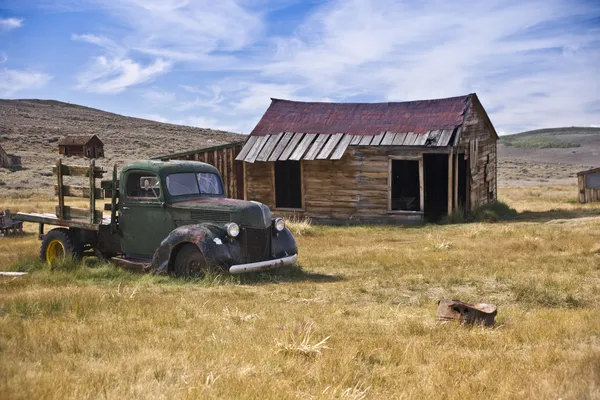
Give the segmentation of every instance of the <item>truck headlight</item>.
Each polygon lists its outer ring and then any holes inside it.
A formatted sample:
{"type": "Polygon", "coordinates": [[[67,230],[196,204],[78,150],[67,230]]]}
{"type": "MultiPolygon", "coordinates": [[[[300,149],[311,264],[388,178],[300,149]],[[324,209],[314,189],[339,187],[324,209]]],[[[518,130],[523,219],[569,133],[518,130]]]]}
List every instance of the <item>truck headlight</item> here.
{"type": "Polygon", "coordinates": [[[276,218],[274,222],[275,229],[279,232],[283,231],[285,227],[285,221],[281,218],[276,218]]]}
{"type": "Polygon", "coordinates": [[[238,236],[240,232],[240,229],[238,225],[234,222],[233,222],[226,225],[226,229],[228,236],[234,238],[238,236]]]}

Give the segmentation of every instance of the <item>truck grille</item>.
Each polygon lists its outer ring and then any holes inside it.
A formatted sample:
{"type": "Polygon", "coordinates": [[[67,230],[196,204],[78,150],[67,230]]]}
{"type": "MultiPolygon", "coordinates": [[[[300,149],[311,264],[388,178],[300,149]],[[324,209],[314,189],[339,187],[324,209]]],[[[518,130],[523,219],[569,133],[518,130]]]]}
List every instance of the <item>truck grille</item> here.
{"type": "Polygon", "coordinates": [[[215,210],[192,210],[190,216],[192,221],[203,222],[222,223],[226,223],[230,222],[231,218],[230,214],[228,212],[224,212],[215,210]]]}
{"type": "Polygon", "coordinates": [[[267,260],[271,259],[271,227],[260,229],[252,228],[246,228],[242,229],[242,249],[246,258],[246,262],[248,263],[267,260]]]}

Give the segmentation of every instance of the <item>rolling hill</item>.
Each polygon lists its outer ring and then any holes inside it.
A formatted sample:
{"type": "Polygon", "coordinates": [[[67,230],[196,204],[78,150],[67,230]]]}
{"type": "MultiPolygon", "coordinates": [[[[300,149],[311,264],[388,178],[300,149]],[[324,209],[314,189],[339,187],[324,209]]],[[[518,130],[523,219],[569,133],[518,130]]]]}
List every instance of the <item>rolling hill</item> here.
{"type": "MultiPolygon", "coordinates": [[[[77,135],[96,134],[104,143],[106,158],[98,160],[98,165],[111,166],[115,163],[120,165],[133,159],[143,159],[162,154],[218,145],[245,140],[245,136],[234,133],[202,128],[177,125],[124,116],[87,107],[51,100],[0,100],[0,143],[7,152],[21,156],[24,170],[12,172],[0,168],[0,191],[35,190],[53,184],[52,178],[48,179],[48,171],[58,157],[58,140],[67,134],[77,135]]],[[[80,159],[69,159],[70,164],[86,162],[80,159]]]]}

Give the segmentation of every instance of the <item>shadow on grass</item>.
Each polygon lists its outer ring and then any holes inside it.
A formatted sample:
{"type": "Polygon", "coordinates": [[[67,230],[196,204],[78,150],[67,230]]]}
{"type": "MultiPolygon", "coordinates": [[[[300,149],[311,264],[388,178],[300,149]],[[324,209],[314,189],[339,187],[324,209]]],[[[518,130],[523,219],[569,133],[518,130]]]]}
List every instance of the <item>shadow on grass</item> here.
{"type": "Polygon", "coordinates": [[[342,281],[344,276],[323,274],[305,271],[300,265],[295,265],[271,270],[270,271],[251,273],[239,275],[238,279],[241,284],[255,285],[260,284],[286,283],[295,282],[305,282],[328,283],[342,281]]]}
{"type": "Polygon", "coordinates": [[[58,283],[87,282],[96,283],[131,283],[136,282],[149,284],[168,285],[184,285],[207,286],[234,285],[240,284],[251,285],[308,281],[322,283],[335,282],[343,280],[343,276],[306,272],[298,265],[274,269],[269,271],[237,275],[232,275],[228,272],[223,270],[209,270],[203,278],[191,279],[175,278],[168,275],[157,275],[128,270],[111,263],[101,261],[93,257],[86,257],[81,260],[69,258],[48,264],[43,262],[37,257],[32,255],[23,258],[9,268],[10,271],[33,274],[43,281],[58,283]]]}
{"type": "Polygon", "coordinates": [[[516,221],[546,222],[551,220],[564,219],[573,219],[591,217],[600,217],[600,210],[596,209],[579,209],[574,210],[552,209],[545,211],[524,211],[519,213],[513,220],[516,221]]]}

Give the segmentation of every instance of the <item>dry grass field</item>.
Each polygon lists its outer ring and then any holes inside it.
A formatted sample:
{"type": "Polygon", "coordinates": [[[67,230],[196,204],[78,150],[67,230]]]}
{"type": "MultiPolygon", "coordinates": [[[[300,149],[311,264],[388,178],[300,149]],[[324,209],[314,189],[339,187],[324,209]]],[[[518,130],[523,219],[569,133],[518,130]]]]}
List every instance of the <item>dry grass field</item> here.
{"type": "MultiPolygon", "coordinates": [[[[31,269],[30,276],[0,279],[0,391],[3,399],[32,398],[124,398],[373,399],[404,398],[479,399],[483,398],[600,399],[600,204],[582,206],[575,202],[576,187],[501,188],[499,197],[520,212],[515,220],[486,224],[431,225],[415,228],[294,226],[299,243],[301,267],[244,277],[210,276],[201,281],[186,281],[131,273],[87,259],[84,266],[67,263],[53,270],[34,261],[40,244],[33,233],[21,238],[0,238],[0,269],[31,269]],[[435,322],[436,301],[443,297],[472,302],[486,301],[498,305],[497,325],[493,329],[435,322]]],[[[36,196],[27,199],[1,198],[0,202],[15,210],[51,210],[54,200],[36,196]]]]}

